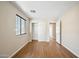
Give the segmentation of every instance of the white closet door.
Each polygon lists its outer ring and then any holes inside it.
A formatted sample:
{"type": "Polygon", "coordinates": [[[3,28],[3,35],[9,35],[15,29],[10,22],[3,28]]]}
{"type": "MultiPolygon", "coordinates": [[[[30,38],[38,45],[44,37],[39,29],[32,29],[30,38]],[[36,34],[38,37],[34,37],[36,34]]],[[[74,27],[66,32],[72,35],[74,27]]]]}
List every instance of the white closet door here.
{"type": "Polygon", "coordinates": [[[56,26],[56,42],[60,44],[61,44],[60,35],[60,21],[61,20],[57,21],[56,26]]]}
{"type": "Polygon", "coordinates": [[[32,37],[34,40],[38,39],[38,23],[33,23],[32,26],[32,37]]]}
{"type": "Polygon", "coordinates": [[[49,34],[50,38],[52,38],[56,39],[56,24],[55,23],[51,23],[49,26],[49,34]]]}
{"type": "Polygon", "coordinates": [[[49,35],[51,39],[53,36],[53,24],[50,24],[49,27],[49,35]]]}

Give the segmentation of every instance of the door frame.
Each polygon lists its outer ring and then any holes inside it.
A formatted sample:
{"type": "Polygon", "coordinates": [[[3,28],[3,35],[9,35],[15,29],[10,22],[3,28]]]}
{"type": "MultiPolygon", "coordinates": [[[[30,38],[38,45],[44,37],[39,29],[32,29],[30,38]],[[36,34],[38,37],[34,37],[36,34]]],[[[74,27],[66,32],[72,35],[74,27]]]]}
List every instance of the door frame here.
{"type": "Polygon", "coordinates": [[[62,45],[62,23],[60,19],[60,45],[62,45]]]}

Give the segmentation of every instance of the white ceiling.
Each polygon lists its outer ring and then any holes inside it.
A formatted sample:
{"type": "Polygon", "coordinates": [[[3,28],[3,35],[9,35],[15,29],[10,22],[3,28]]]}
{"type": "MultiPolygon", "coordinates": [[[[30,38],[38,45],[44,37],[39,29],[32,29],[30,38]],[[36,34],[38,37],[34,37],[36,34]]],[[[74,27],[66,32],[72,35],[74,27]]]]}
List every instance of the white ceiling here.
{"type": "Polygon", "coordinates": [[[73,1],[69,2],[66,1],[65,3],[65,1],[63,2],[64,1],[16,1],[15,3],[27,14],[28,14],[33,17],[33,19],[41,20],[48,19],[48,20],[53,19],[54,16],[57,20],[58,19],[69,9],[77,4],[79,4],[79,2],[78,1],[74,2],[76,1],[72,2],[73,1]],[[36,10],[36,13],[31,13],[30,10],[36,10]]]}

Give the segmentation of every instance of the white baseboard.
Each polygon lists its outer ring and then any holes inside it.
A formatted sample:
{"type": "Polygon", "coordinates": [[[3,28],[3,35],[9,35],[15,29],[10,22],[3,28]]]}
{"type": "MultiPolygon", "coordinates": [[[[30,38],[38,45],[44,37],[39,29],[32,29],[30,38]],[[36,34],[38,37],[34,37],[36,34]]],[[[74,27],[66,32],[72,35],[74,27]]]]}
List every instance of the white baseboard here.
{"type": "Polygon", "coordinates": [[[63,44],[64,47],[66,48],[76,56],[79,58],[79,55],[69,48],[63,44]]]}
{"type": "Polygon", "coordinates": [[[37,40],[40,41],[49,42],[49,40],[37,40]]]}
{"type": "Polygon", "coordinates": [[[28,41],[24,44],[17,50],[12,54],[7,58],[9,58],[13,57],[16,53],[22,49],[25,45],[32,41],[33,40],[30,40],[28,41]]]}
{"type": "Polygon", "coordinates": [[[8,55],[0,54],[0,58],[7,58],[8,55]]]}
{"type": "Polygon", "coordinates": [[[32,39],[35,40],[40,41],[49,42],[49,38],[48,40],[44,40],[36,39],[32,39]]]}

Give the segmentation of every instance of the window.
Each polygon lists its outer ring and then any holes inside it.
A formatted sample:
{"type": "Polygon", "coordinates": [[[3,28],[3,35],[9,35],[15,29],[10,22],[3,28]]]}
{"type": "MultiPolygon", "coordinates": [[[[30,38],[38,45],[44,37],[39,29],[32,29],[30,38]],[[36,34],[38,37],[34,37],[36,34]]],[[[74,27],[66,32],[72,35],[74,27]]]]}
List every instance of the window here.
{"type": "Polygon", "coordinates": [[[26,30],[25,32],[26,26],[26,20],[20,16],[18,15],[16,15],[16,35],[26,34],[26,30]]]}

